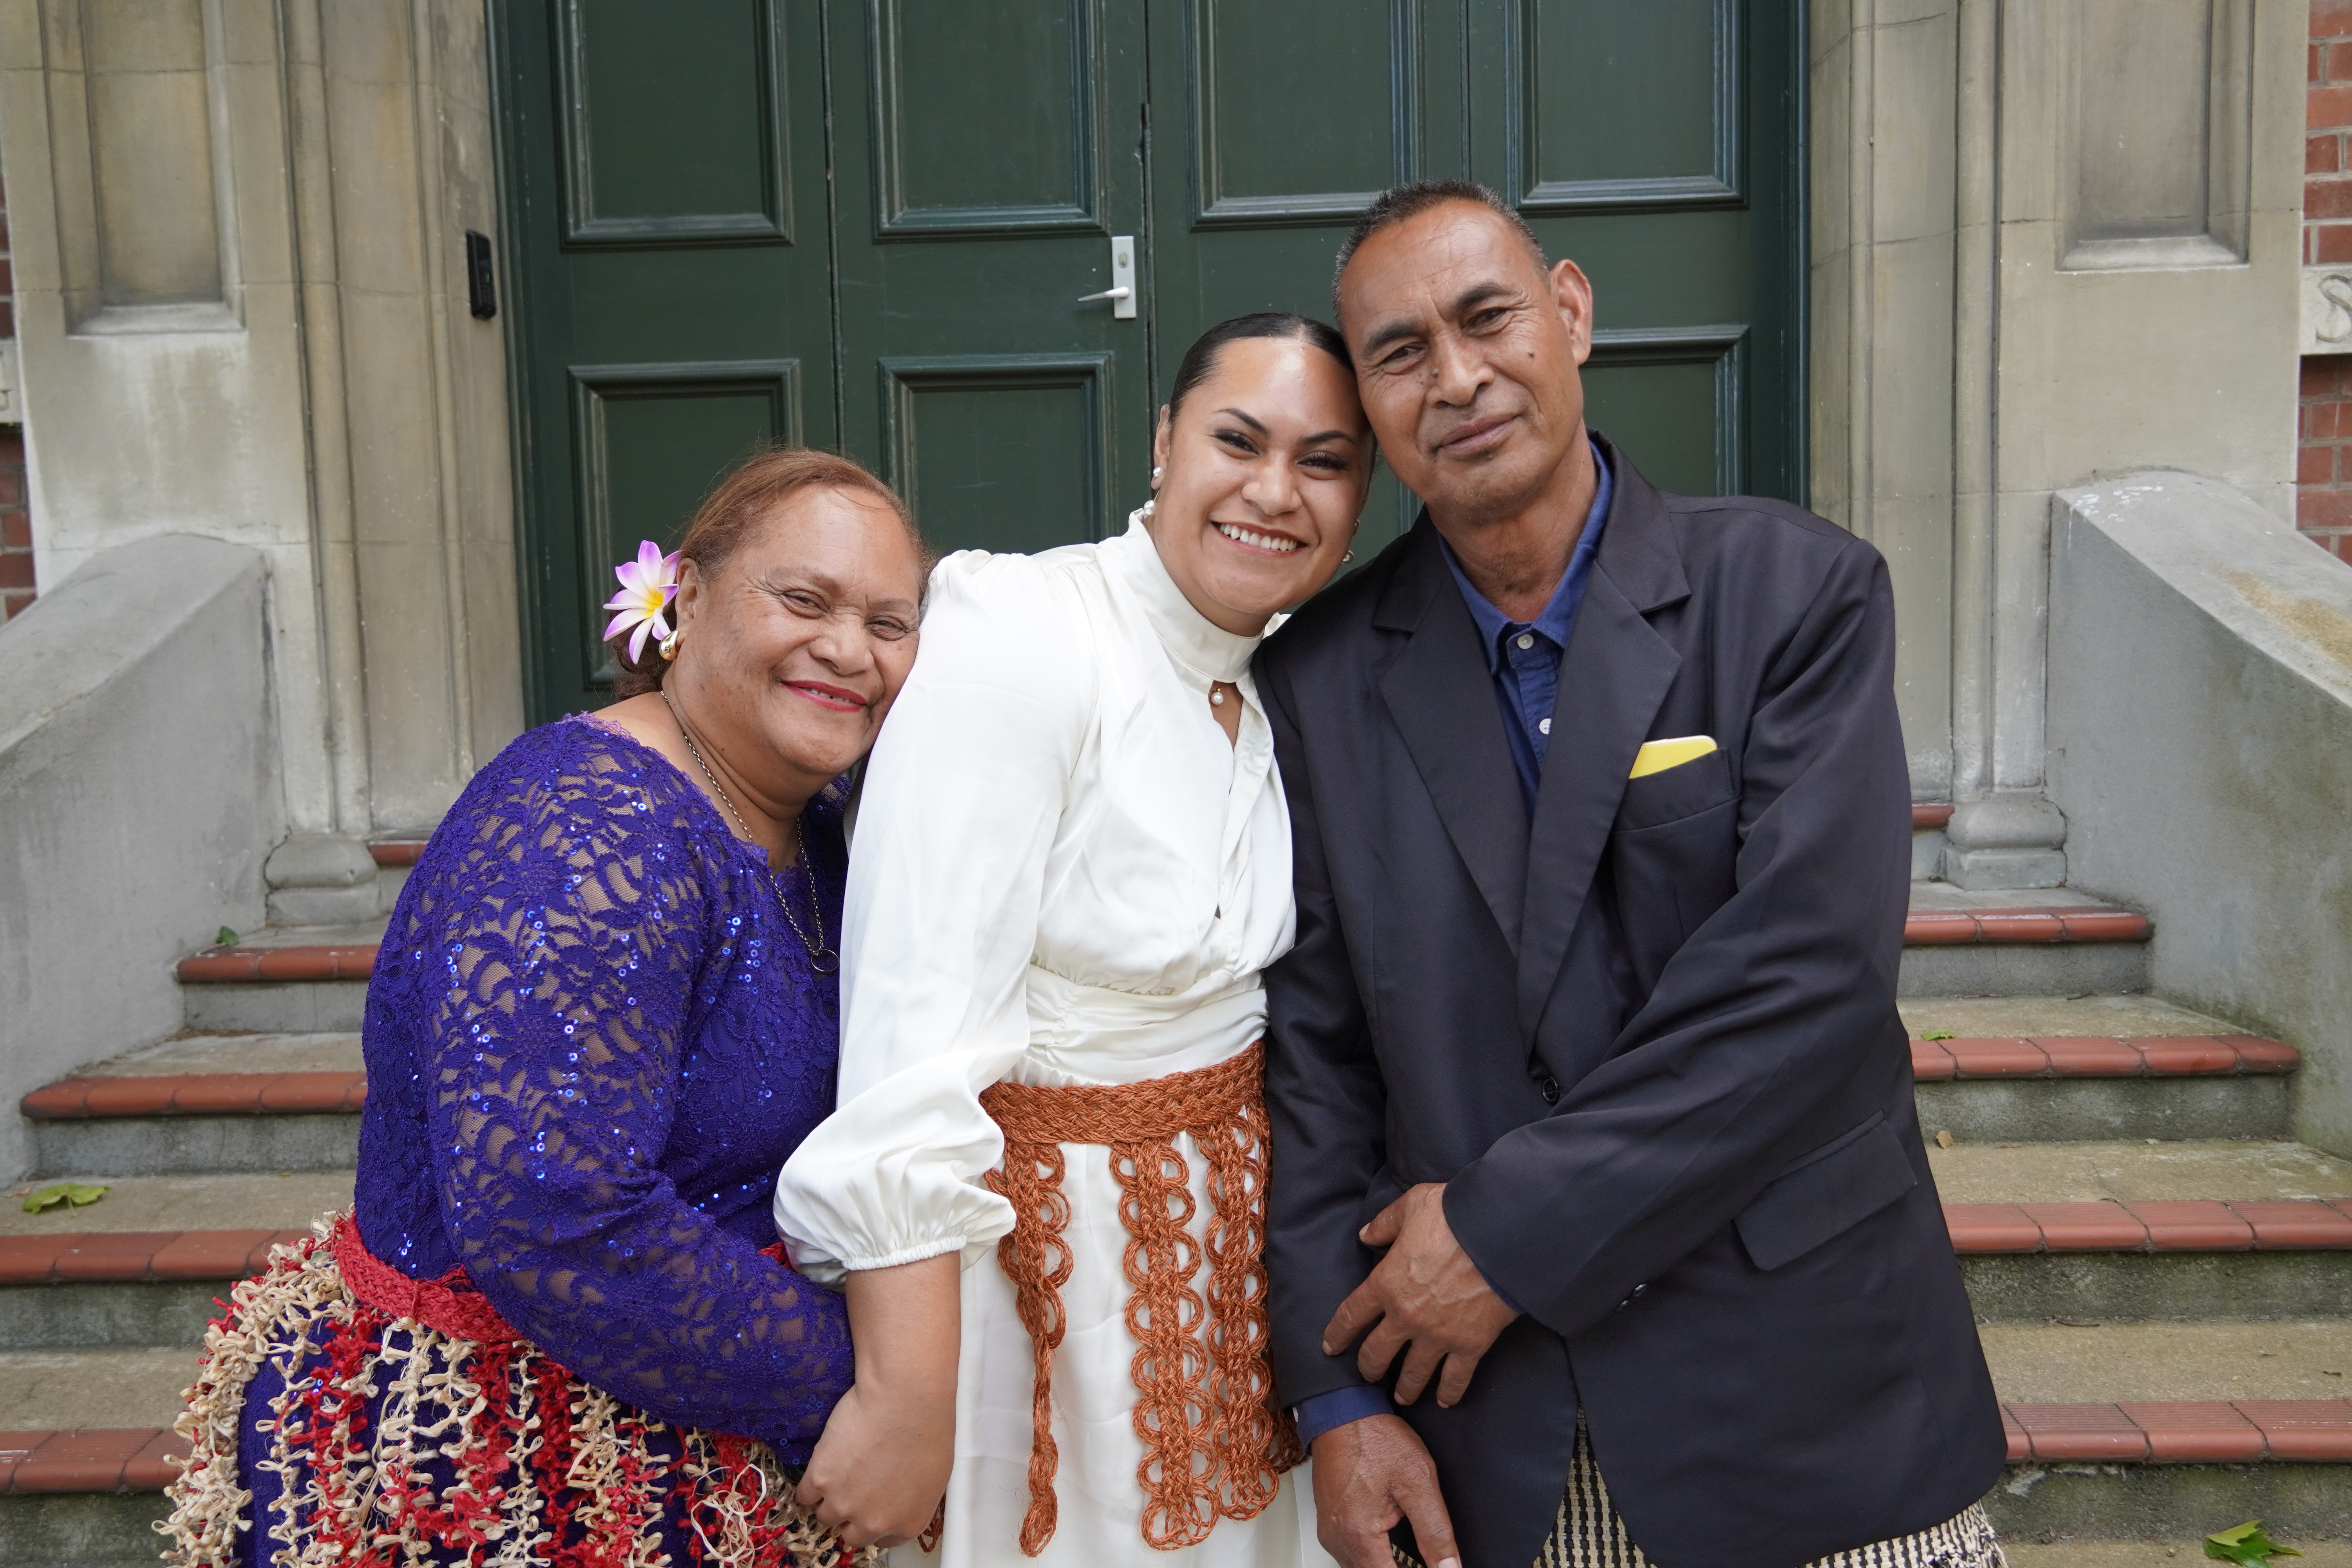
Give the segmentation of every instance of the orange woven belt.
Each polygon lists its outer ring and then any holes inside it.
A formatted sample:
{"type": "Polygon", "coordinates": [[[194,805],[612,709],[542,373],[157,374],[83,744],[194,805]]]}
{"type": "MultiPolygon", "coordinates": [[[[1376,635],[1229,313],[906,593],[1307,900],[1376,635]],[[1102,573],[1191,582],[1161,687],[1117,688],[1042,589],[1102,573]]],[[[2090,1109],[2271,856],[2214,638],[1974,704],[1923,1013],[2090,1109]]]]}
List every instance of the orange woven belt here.
{"type": "Polygon", "coordinates": [[[999,1243],[998,1262],[1015,1286],[1018,1310],[1033,1343],[1033,1446],[1021,1548],[1039,1554],[1055,1531],[1057,1447],[1051,1434],[1051,1358],[1067,1326],[1060,1291],[1072,1274],[1063,1144],[1104,1144],[1122,1194],[1128,1328],[1139,1345],[1130,1368],[1139,1396],[1132,1421],[1145,1451],[1137,1476],[1145,1499],[1140,1531],[1149,1546],[1167,1551],[1204,1541],[1219,1519],[1247,1520],[1262,1511],[1301,1456],[1290,1420],[1273,1405],[1263,1247],[1267,1127],[1263,1103],[1261,1043],[1219,1065],[1129,1085],[1047,1088],[999,1082],[980,1096],[1006,1139],[1003,1167],[984,1179],[1015,1208],[1014,1229],[999,1243]],[[1208,1163],[1209,1219],[1197,1238],[1189,1167],[1174,1138],[1189,1132],[1208,1163]],[[1192,1283],[1205,1253],[1209,1268],[1205,1297],[1192,1283]]]}

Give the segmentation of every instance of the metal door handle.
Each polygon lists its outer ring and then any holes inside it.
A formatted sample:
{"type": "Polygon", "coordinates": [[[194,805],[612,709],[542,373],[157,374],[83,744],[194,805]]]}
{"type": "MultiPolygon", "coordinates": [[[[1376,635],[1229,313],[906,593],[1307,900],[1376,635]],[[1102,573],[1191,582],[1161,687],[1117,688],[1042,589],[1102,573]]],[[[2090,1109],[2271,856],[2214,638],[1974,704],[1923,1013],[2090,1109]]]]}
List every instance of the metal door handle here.
{"type": "Polygon", "coordinates": [[[1112,302],[1114,319],[1134,319],[1137,314],[1137,299],[1134,236],[1114,236],[1110,238],[1112,287],[1083,297],[1077,302],[1086,303],[1108,300],[1112,302]]]}

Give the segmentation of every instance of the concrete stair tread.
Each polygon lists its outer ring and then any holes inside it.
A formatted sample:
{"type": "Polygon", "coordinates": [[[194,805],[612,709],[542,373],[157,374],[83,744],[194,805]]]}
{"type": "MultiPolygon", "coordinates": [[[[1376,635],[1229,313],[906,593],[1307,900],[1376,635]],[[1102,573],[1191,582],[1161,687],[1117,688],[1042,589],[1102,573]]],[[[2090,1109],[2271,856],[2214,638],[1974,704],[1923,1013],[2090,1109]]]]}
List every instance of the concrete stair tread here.
{"type": "Polygon", "coordinates": [[[2344,1458],[2352,1459],[2352,1318],[2314,1318],[2250,1321],[2166,1321],[2082,1318],[2039,1323],[1995,1322],[1979,1325],[1996,1391],[2004,1405],[2300,1400],[2335,1401],[2336,1416],[2344,1423],[2344,1458]]]}
{"type": "Polygon", "coordinates": [[[127,1348],[0,1352],[0,1407],[12,1427],[21,1429],[86,1427],[124,1429],[167,1427],[175,1419],[198,1370],[201,1351],[194,1345],[167,1348],[127,1348]]]}
{"type": "Polygon", "coordinates": [[[359,1072],[362,1066],[361,1037],[357,1032],[213,1034],[185,1031],[168,1039],[79,1068],[74,1077],[115,1077],[313,1072],[359,1072]]]}
{"type": "Polygon", "coordinates": [[[110,1187],[105,1198],[79,1209],[62,1206],[30,1215],[22,1211],[21,1194],[48,1183],[39,1178],[15,1184],[7,1201],[0,1203],[0,1237],[35,1237],[100,1233],[306,1228],[318,1215],[351,1205],[355,1173],[348,1171],[232,1173],[175,1176],[89,1176],[72,1179],[110,1187]]]}
{"type": "Polygon", "coordinates": [[[1914,913],[1924,912],[2005,910],[2024,908],[2093,911],[2116,909],[2110,900],[2067,887],[2043,889],[1969,890],[1938,879],[1921,879],[1910,883],[1909,908],[1914,913]]]}
{"type": "Polygon", "coordinates": [[[1932,1031],[1965,1038],[2055,1037],[2093,1037],[2233,1036],[2242,1032],[2226,1022],[2143,994],[2079,996],[1983,996],[1906,997],[1898,1004],[1900,1013],[1914,1039],[1932,1031]]]}
{"type": "Polygon", "coordinates": [[[364,921],[327,925],[271,925],[241,933],[234,945],[205,947],[203,952],[232,952],[253,950],[262,951],[338,946],[372,946],[379,942],[388,925],[388,916],[379,916],[364,921]]]}
{"type": "Polygon", "coordinates": [[[2230,1203],[2314,1199],[2334,1202],[2352,1198],[2352,1163],[2292,1141],[2200,1140],[2177,1142],[1986,1144],[1961,1142],[1948,1150],[1930,1146],[1927,1152],[1939,1195],[1947,1205],[2088,1203],[2109,1199],[2129,1202],[2185,1202],[2225,1197],[2230,1203]]]}

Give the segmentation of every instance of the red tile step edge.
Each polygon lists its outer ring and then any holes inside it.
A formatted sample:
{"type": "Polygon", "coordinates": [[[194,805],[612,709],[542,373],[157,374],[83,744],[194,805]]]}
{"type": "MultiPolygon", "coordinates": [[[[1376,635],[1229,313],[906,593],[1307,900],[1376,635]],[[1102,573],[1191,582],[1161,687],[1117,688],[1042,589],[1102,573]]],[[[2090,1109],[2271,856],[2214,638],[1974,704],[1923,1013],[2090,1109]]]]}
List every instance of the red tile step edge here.
{"type": "Polygon", "coordinates": [[[267,1265],[271,1248],[306,1239],[309,1230],[240,1229],[164,1232],[66,1233],[0,1237],[0,1287],[70,1283],[232,1280],[258,1274],[267,1265]]]}
{"type": "Polygon", "coordinates": [[[1993,910],[1911,910],[1906,918],[1905,937],[1906,945],[1961,945],[1992,943],[2068,943],[2145,941],[2152,930],[2146,916],[2127,910],[2103,906],[2071,906],[2057,908],[2025,908],[1993,910]]]}
{"type": "Polygon", "coordinates": [[[357,1113],[363,1105],[367,1085],[363,1071],[70,1078],[36,1089],[20,1100],[20,1113],[31,1120],[81,1120],[125,1117],[197,1115],[357,1113]]]}
{"type": "MultiPolygon", "coordinates": [[[[425,839],[373,840],[368,846],[372,859],[380,867],[404,867],[415,865],[427,844],[425,839]]],[[[1915,824],[1918,807],[1915,809],[1915,824]]]]}
{"type": "Polygon", "coordinates": [[[2290,1074],[2300,1067],[2300,1053],[2292,1047],[2254,1036],[2116,1037],[1983,1037],[1910,1040],[1915,1077],[1918,1080],[2033,1078],[2157,1078],[2290,1074]]]}
{"type": "Polygon", "coordinates": [[[30,1430],[0,1431],[0,1494],[21,1495],[104,1492],[161,1492],[175,1477],[190,1448],[188,1440],[162,1428],[30,1430]]]}
{"type": "Polygon", "coordinates": [[[1912,825],[1915,832],[1940,830],[1947,826],[1954,812],[1954,805],[1948,804],[1930,804],[1916,803],[1911,806],[1912,825]]]}
{"type": "MultiPolygon", "coordinates": [[[[2352,1400],[2336,1401],[2260,1401],[2058,1405],[2013,1404],[2001,1407],[2010,1464],[2082,1462],[2178,1464],[2273,1462],[2352,1463],[2352,1400]]],[[[157,1428],[68,1431],[0,1431],[0,1494],[162,1490],[177,1471],[173,1461],[185,1457],[186,1441],[157,1428]]]]}
{"type": "Polygon", "coordinates": [[[371,975],[377,951],[375,943],[291,946],[212,947],[182,958],[176,967],[177,979],[184,984],[366,980],[371,975]]]}
{"type": "Polygon", "coordinates": [[[2110,1252],[2197,1252],[2352,1249],[2352,1200],[2105,1202],[1943,1205],[1955,1252],[1963,1255],[2110,1252]]]}
{"type": "Polygon", "coordinates": [[[2114,1405],[2004,1405],[2009,1462],[2241,1463],[2261,1461],[2352,1463],[2352,1400],[2144,1403],[2114,1405]]]}

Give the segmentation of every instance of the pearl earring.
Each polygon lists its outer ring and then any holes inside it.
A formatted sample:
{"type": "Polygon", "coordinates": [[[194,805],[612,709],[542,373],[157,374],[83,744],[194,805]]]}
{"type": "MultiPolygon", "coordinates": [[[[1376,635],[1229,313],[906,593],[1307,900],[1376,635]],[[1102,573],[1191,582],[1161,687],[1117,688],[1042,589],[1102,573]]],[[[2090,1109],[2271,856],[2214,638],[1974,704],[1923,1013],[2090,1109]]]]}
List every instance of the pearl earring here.
{"type": "Polygon", "coordinates": [[[1151,470],[1150,479],[1155,485],[1160,480],[1164,468],[1159,465],[1155,465],[1151,470]]]}

